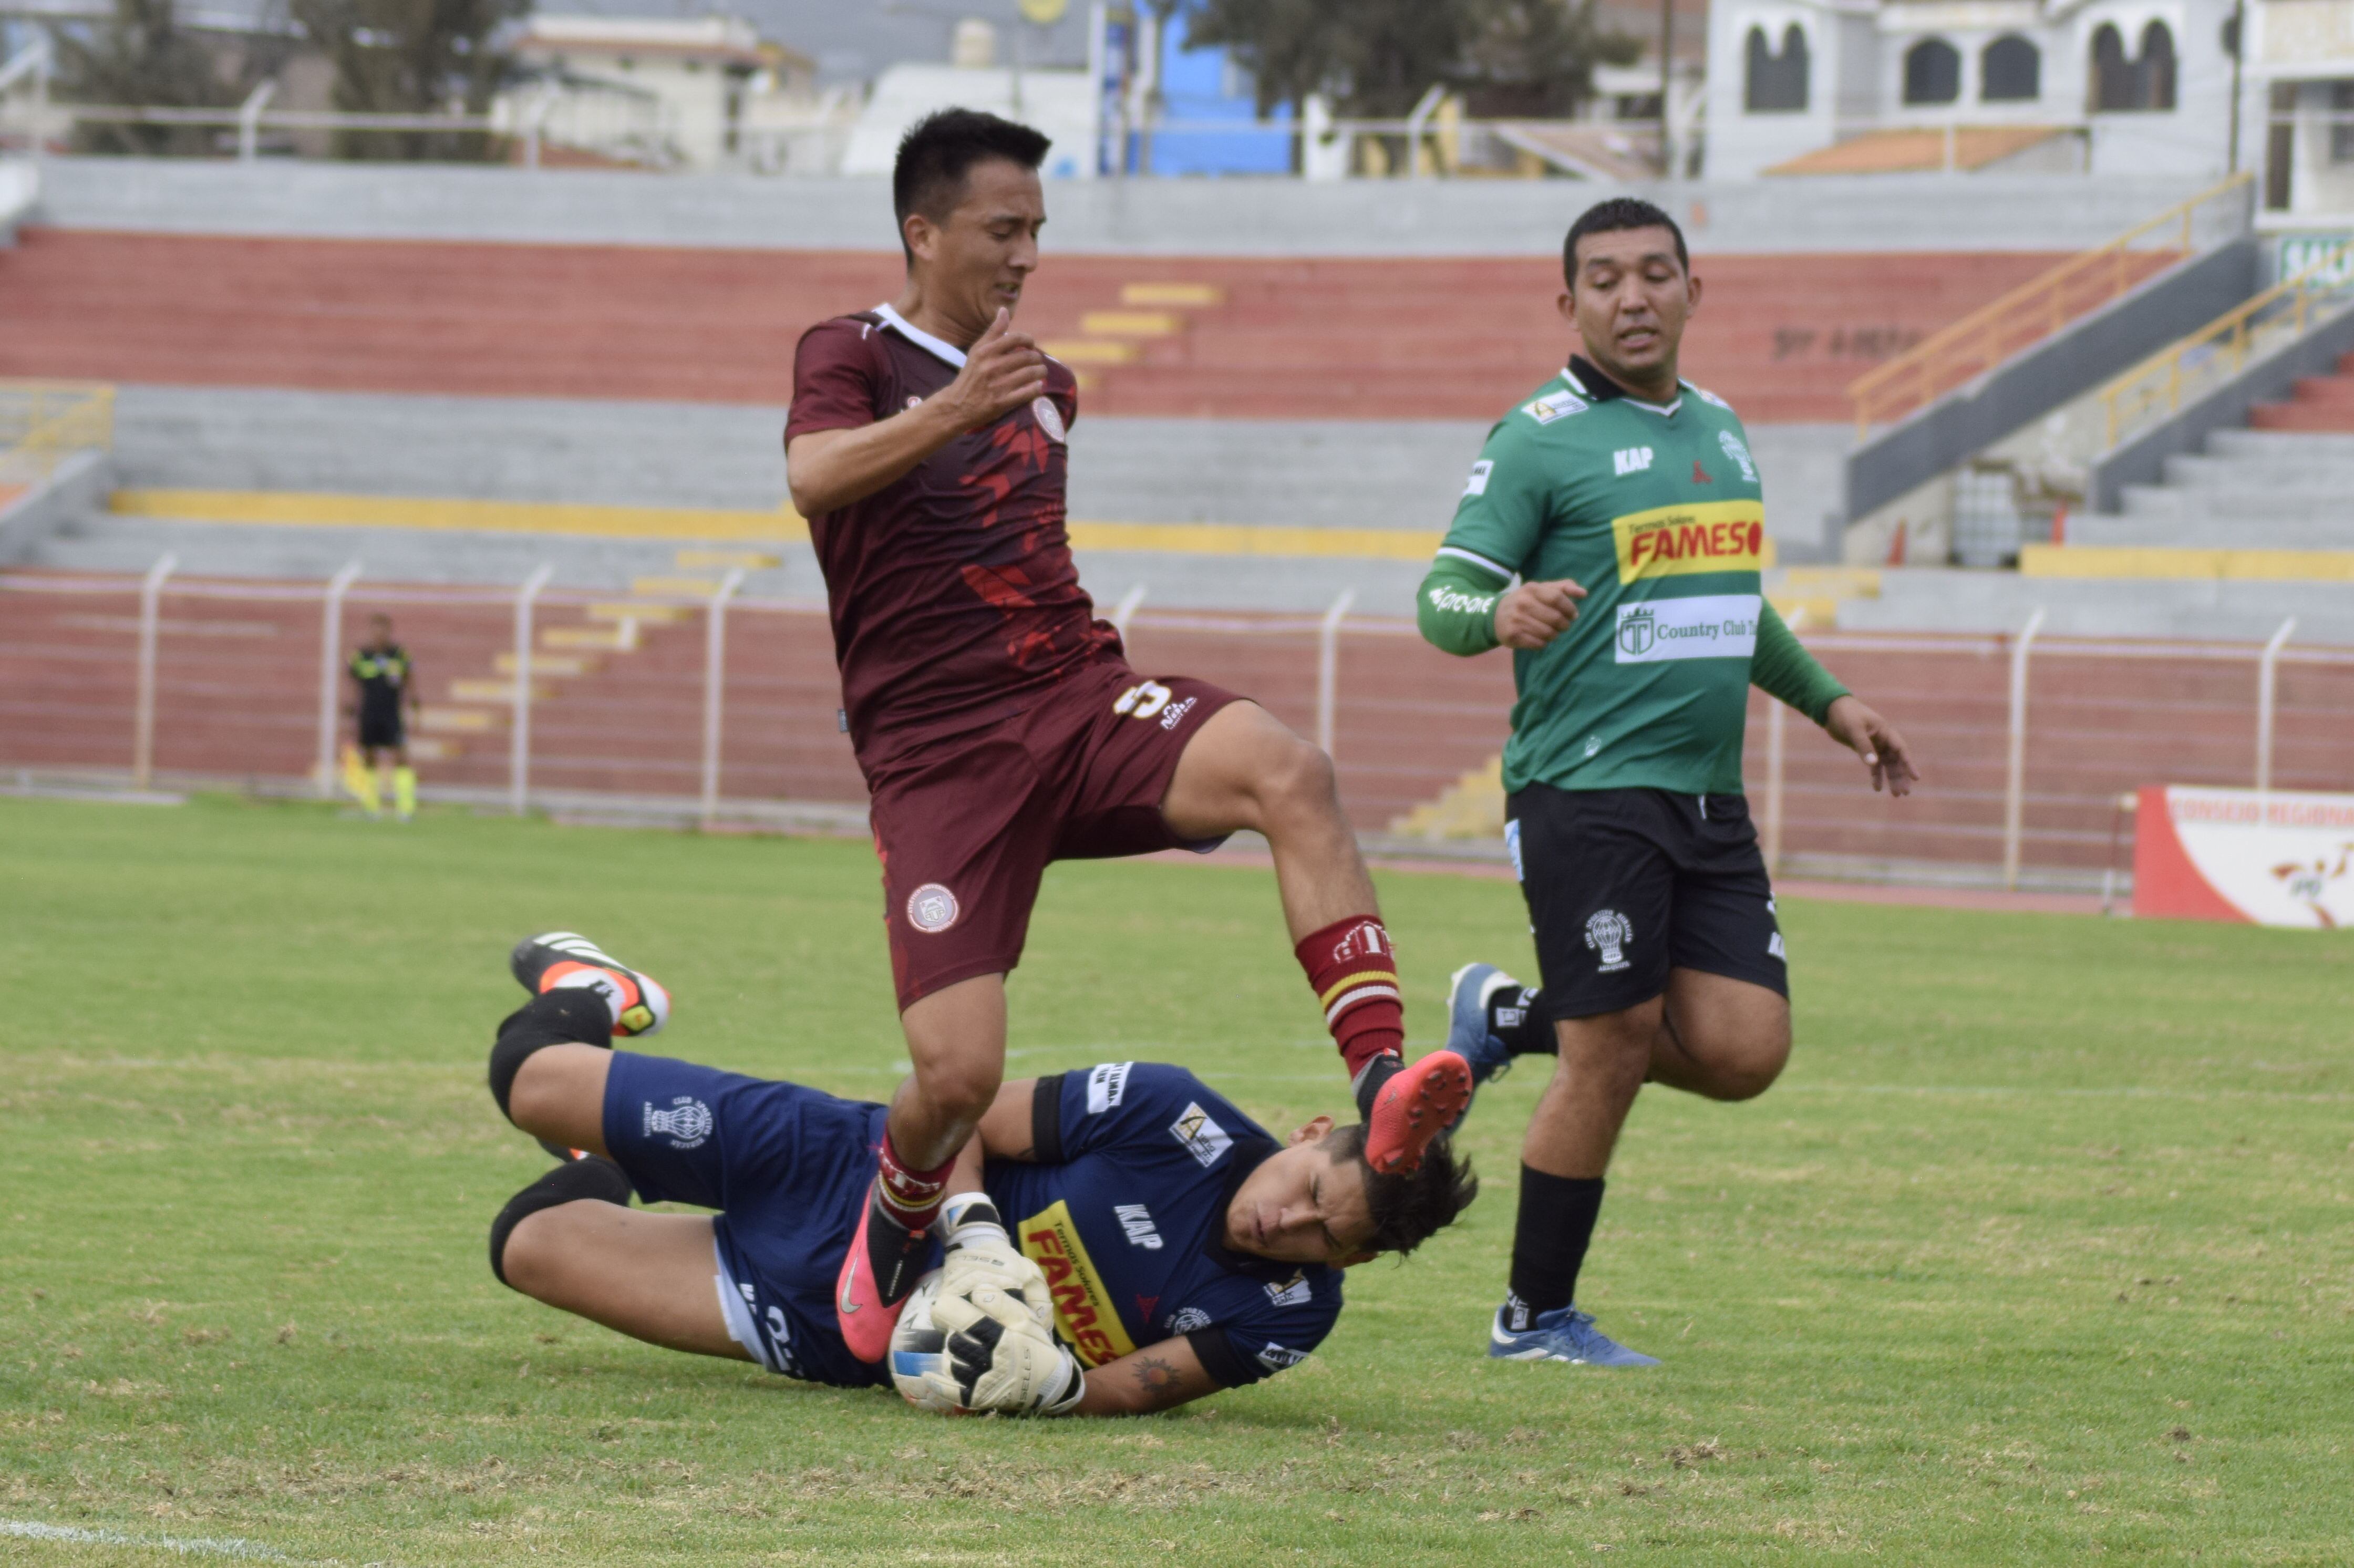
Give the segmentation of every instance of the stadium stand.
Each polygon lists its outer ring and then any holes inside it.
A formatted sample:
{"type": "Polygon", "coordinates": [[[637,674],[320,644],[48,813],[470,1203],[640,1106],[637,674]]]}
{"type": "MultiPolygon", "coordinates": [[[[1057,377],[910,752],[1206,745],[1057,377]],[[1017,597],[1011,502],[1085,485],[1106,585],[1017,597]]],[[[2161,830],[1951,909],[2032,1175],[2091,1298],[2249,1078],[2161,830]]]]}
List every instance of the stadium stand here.
{"type": "MultiPolygon", "coordinates": [[[[792,347],[809,323],[894,293],[898,263],[887,254],[281,239],[92,232],[27,227],[0,260],[0,376],[85,377],[122,383],[779,405],[789,399],[792,347]]],[[[1118,349],[1088,365],[1095,414],[1259,418],[1481,419],[1557,368],[1564,331],[1552,308],[1559,266],[1544,259],[1180,259],[1055,256],[1025,301],[1023,325],[1045,341],[1118,349]],[[1131,290],[1202,288],[1189,309],[1133,310],[1131,290]]],[[[1691,374],[1761,424],[1842,418],[1853,373],[2049,268],[2056,254],[1952,253],[1709,257],[1703,266],[1712,330],[1695,339],[1691,374]]]]}
{"type": "MultiPolygon", "coordinates": [[[[167,551],[181,560],[162,598],[154,763],[163,778],[295,781],[316,758],[319,584],[350,559],[367,563],[345,613],[387,609],[426,663],[429,795],[496,800],[508,781],[514,583],[545,561],[560,568],[541,606],[532,680],[534,787],[691,802],[699,778],[707,600],[728,553],[748,576],[727,620],[723,800],[856,802],[812,561],[788,511],[777,444],[795,337],[808,322],[889,294],[897,258],[837,246],[842,193],[818,193],[790,243],[776,217],[705,205],[653,237],[520,183],[518,238],[480,204],[500,176],[468,173],[450,210],[390,238],[349,196],[361,175],[300,169],[271,201],[206,211],[186,194],[119,207],[155,231],[100,225],[69,201],[0,254],[0,372],[119,380],[114,505],[74,517],[0,576],[0,768],[119,770],[130,755],[138,575],[167,551]],[[336,196],[313,221],[286,192],[314,186],[336,196]]],[[[1448,661],[1416,640],[1402,611],[1486,423],[1559,359],[1553,241],[1463,248],[1507,227],[1492,193],[1453,191],[1479,222],[1414,234],[1388,219],[1315,252],[1270,215],[1266,254],[1184,254],[1166,213],[1141,244],[1103,193],[1068,193],[1090,252],[1052,251],[1023,319],[1088,378],[1071,492],[1083,577],[1106,607],[1148,589],[1129,627],[1138,662],[1235,684],[1309,734],[1328,717],[1347,808],[1363,831],[1448,832],[1442,799],[1476,819],[1510,696],[1505,660],[1448,661]],[[1319,713],[1320,617],[1344,588],[1356,606],[1330,643],[1333,702],[1319,713]]],[[[2270,475],[2294,450],[2327,495],[2348,437],[2220,432],[2110,518],[2076,518],[2068,547],[2017,574],[1797,566],[1768,579],[1834,669],[1863,676],[1929,756],[1935,789],[1898,810],[1858,794],[1853,762],[1797,725],[1779,792],[1787,863],[1816,872],[1904,866],[1961,876],[1999,856],[2010,633],[2041,608],[2026,790],[2030,869],[2080,880],[2106,863],[2117,791],[2146,781],[2246,782],[2254,650],[2293,609],[2304,629],[2282,668],[2276,782],[2290,788],[2341,781],[2352,657],[2313,643],[2354,642],[2330,584],[2266,582],[2211,563],[2201,576],[2117,580],[2082,572],[2130,550],[2327,545],[2326,506],[2270,475]],[[2242,503],[2266,482],[2290,500],[2253,534],[2242,503]],[[2198,646],[2114,641],[2195,630],[2198,646]]],[[[1830,192],[1816,250],[1762,222],[1755,252],[1733,248],[1744,195],[1689,201],[1709,294],[1688,367],[1744,411],[1769,480],[1769,527],[1801,563],[1836,503],[1853,377],[2187,192],[2152,193],[2128,210],[2106,185],[2086,214],[1994,213],[1974,187],[1938,228],[1898,175],[1876,229],[1864,194],[1830,192]]],[[[581,175],[578,189],[676,204],[681,186],[581,175]]],[[[387,212],[424,199],[418,171],[380,172],[387,212]]],[[[103,178],[177,185],[181,173],[128,166],[103,178]]],[[[249,175],[207,169],[186,182],[235,192],[249,175]]],[[[2168,264],[2165,251],[2131,259],[2126,286],[2168,264]]],[[[1198,205],[1229,198],[1186,189],[1149,199],[1198,205]]],[[[1396,192],[1401,213],[1439,197],[1396,192]]]]}

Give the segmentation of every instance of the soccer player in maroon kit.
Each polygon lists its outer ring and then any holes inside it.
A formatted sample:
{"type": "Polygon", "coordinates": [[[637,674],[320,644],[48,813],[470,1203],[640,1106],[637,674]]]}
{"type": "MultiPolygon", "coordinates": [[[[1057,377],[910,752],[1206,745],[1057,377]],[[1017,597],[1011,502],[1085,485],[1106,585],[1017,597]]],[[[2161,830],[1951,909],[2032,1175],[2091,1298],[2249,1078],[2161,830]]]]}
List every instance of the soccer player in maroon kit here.
{"type": "Polygon", "coordinates": [[[854,1353],[876,1361],[925,1263],[952,1163],[1000,1088],[1007,1030],[1003,979],[1018,960],[1044,868],[1050,861],[1210,847],[1244,828],[1267,838],[1294,948],[1352,1077],[1375,1170],[1409,1171],[1469,1099],[1463,1058],[1443,1050],[1406,1066],[1395,960],[1327,757],[1250,702],[1195,679],[1140,675],[1078,584],[1065,527],[1066,435],[1076,414],[1076,378],[1009,323],[1037,259],[1045,136],[990,114],[950,109],[919,122],[901,142],[893,185],[907,278],[898,301],[818,324],[801,340],[786,441],[790,484],[826,577],[848,727],[869,791],[897,997],[914,1072],[892,1099],[872,1202],[842,1272],[836,1308],[854,1353]]]}

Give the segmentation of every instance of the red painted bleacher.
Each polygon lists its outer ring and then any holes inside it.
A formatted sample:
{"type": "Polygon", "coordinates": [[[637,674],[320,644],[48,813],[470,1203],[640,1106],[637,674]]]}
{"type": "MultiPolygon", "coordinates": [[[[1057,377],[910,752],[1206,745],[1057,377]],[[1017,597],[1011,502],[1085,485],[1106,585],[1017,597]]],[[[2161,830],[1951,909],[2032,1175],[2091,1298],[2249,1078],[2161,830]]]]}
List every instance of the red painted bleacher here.
{"type": "Polygon", "coordinates": [[[2251,411],[2250,425],[2255,429],[2317,433],[2354,433],[2354,354],[2340,357],[2335,375],[2298,379],[2290,400],[2258,406],[2251,411]]]}
{"type": "MultiPolygon", "coordinates": [[[[895,294],[900,269],[896,255],[143,235],[30,228],[0,259],[0,376],[90,378],[135,383],[781,404],[789,399],[792,347],[808,323],[895,294]]],[[[1285,418],[1489,418],[1559,366],[1570,339],[1553,312],[1559,272],[1548,260],[1173,260],[1049,255],[1021,323],[1042,338],[1077,335],[1084,313],[1119,307],[1125,283],[1186,280],[1218,285],[1224,303],[1184,311],[1186,331],[1142,344],[1141,363],[1097,370],[1087,408],[1098,414],[1285,418]]],[[[1707,257],[1698,269],[1709,291],[1689,342],[1685,370],[1759,422],[1848,418],[1843,387],[1858,374],[2055,262],[2047,253],[1707,257]]]]}

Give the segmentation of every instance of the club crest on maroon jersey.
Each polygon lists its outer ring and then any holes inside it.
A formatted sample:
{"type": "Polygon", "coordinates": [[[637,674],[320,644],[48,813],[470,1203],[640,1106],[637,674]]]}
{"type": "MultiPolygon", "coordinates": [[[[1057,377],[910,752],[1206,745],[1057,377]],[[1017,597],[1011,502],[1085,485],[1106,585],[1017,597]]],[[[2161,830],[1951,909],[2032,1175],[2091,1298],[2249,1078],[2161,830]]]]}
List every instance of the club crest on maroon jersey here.
{"type": "Polygon", "coordinates": [[[908,921],[917,930],[928,934],[944,932],[955,924],[960,913],[959,903],[953,893],[943,885],[929,882],[910,893],[906,907],[908,921]]]}
{"type": "Polygon", "coordinates": [[[1031,408],[1040,427],[1051,440],[1059,444],[1066,444],[1066,430],[1058,409],[1050,398],[1043,395],[1034,400],[1031,408]]]}

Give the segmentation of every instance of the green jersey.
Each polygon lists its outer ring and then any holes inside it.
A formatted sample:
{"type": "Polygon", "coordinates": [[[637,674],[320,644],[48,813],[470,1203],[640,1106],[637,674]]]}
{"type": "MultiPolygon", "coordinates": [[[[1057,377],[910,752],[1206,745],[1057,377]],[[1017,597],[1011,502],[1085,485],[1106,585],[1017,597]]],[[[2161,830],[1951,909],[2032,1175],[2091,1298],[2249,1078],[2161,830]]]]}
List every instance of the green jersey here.
{"type": "Polygon", "coordinates": [[[1517,695],[1502,770],[1508,791],[1536,781],[1571,791],[1649,787],[1685,794],[1740,793],[1746,694],[1763,633],[1777,679],[1759,683],[1819,720],[1842,689],[1811,661],[1760,598],[1765,516],[1759,475],[1731,406],[1686,383],[1666,406],[1634,399],[1579,357],[1495,426],[1479,457],[1416,609],[1425,633],[1435,644],[1463,654],[1495,646],[1494,605],[1509,582],[1573,579],[1588,590],[1575,622],[1542,651],[1514,652],[1517,695]]]}

